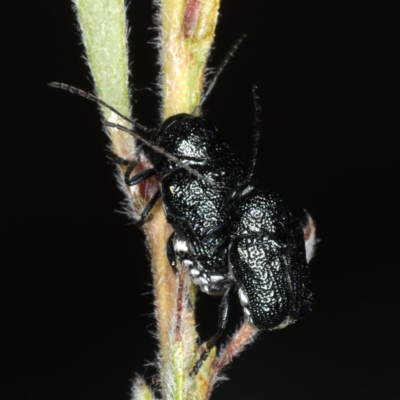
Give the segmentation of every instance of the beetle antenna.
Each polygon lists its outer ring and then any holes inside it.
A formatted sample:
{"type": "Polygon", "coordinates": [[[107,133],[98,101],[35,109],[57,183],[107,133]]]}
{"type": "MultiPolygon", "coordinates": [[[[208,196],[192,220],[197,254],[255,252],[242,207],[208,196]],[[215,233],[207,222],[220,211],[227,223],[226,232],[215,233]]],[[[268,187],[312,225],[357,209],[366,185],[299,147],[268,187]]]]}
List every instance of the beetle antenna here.
{"type": "Polygon", "coordinates": [[[250,166],[247,173],[246,182],[248,182],[252,179],[254,172],[256,161],[260,136],[261,124],[261,114],[262,110],[261,106],[260,101],[258,86],[254,85],[252,88],[253,94],[253,99],[255,110],[254,122],[253,141],[253,145],[251,161],[250,166]]]}
{"type": "Polygon", "coordinates": [[[206,90],[201,99],[199,104],[197,105],[191,115],[195,115],[201,108],[213,89],[219,77],[225,68],[231,60],[246,36],[244,33],[240,38],[236,40],[236,41],[222,61],[212,79],[208,84],[206,90]]]}
{"type": "Polygon", "coordinates": [[[144,126],[123,115],[113,107],[108,104],[94,95],[88,92],[84,91],[79,88],[64,83],[56,82],[52,82],[47,85],[54,88],[65,90],[73,94],[76,94],[84,98],[97,103],[107,108],[119,116],[123,119],[131,124],[135,128],[139,131],[143,133],[153,133],[153,129],[144,126]]]}
{"type": "Polygon", "coordinates": [[[162,148],[140,134],[124,126],[107,121],[103,120],[103,124],[108,127],[115,128],[119,130],[123,131],[129,134],[140,141],[145,145],[155,151],[174,162],[175,164],[184,169],[195,176],[200,180],[204,180],[211,185],[219,189],[226,189],[226,187],[202,174],[198,171],[192,168],[188,165],[182,162],[178,157],[162,148]]]}
{"type": "Polygon", "coordinates": [[[186,170],[198,178],[204,180],[213,186],[222,189],[226,187],[203,175],[198,171],[192,168],[184,163],[172,153],[168,152],[164,149],[142,135],[148,133],[154,133],[153,129],[148,128],[140,124],[125,116],[118,111],[116,109],[94,95],[73,86],[64,83],[54,82],[47,84],[51,87],[65,90],[97,103],[106,107],[126,121],[139,131],[137,132],[123,126],[107,121],[103,121],[104,126],[112,127],[128,133],[132,136],[140,141],[148,147],[169,159],[182,168],[186,170]]]}

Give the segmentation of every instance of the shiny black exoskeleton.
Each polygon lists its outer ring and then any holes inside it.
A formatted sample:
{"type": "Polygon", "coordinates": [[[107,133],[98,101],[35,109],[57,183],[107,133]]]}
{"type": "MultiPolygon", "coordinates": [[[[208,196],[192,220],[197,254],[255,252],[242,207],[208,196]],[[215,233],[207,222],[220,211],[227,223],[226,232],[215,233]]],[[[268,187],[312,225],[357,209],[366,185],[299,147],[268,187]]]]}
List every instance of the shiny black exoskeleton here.
{"type": "Polygon", "coordinates": [[[300,224],[293,219],[286,204],[278,194],[263,184],[252,180],[259,135],[261,109],[256,87],[253,91],[256,110],[253,157],[251,166],[244,181],[230,191],[225,200],[228,218],[226,226],[218,231],[221,237],[227,237],[228,249],[227,254],[231,283],[224,294],[220,305],[218,331],[207,341],[205,350],[191,372],[196,374],[212,348],[226,327],[230,300],[236,290],[246,318],[256,329],[267,330],[283,328],[308,314],[311,310],[313,296],[310,285],[310,277],[307,259],[311,258],[311,254],[307,258],[304,234],[300,224]]]}
{"type": "MultiPolygon", "coordinates": [[[[127,165],[126,180],[127,185],[136,185],[157,174],[161,180],[161,189],[155,193],[142,212],[142,221],[145,221],[157,200],[161,197],[167,220],[175,228],[166,249],[171,266],[175,266],[178,260],[188,270],[193,280],[206,294],[223,295],[220,307],[218,329],[215,335],[207,341],[206,349],[191,372],[196,373],[226,326],[230,300],[237,291],[246,317],[253,326],[261,330],[282,328],[305,316],[311,310],[312,296],[303,232],[300,226],[292,217],[281,197],[263,184],[252,180],[259,134],[260,108],[256,87],[253,91],[256,110],[253,157],[250,169],[245,168],[244,163],[229,150],[214,125],[202,117],[185,114],[176,115],[167,119],[153,136],[151,141],[142,135],[149,131],[138,124],[134,124],[140,133],[106,121],[105,126],[116,127],[130,133],[154,150],[149,157],[155,168],[146,169],[131,177],[132,172],[136,164],[116,157],[117,161],[127,165]]],[[[82,95],[78,90],[65,85],[52,84],[82,95]]],[[[90,99],[101,103],[100,100],[85,94],[90,99]]]]}
{"type": "Polygon", "coordinates": [[[232,192],[227,200],[228,223],[226,227],[229,238],[228,261],[231,283],[224,295],[220,306],[218,330],[206,343],[206,348],[191,373],[196,374],[212,348],[226,327],[230,300],[236,290],[246,318],[255,328],[262,330],[280,329],[304,317],[311,311],[313,296],[310,285],[310,277],[306,254],[303,229],[292,217],[285,203],[280,196],[265,185],[255,181],[247,181],[232,192]]]}
{"type": "MultiPolygon", "coordinates": [[[[167,253],[171,265],[175,267],[177,258],[189,272],[194,282],[207,294],[222,295],[218,331],[207,343],[206,348],[193,370],[195,374],[226,327],[230,300],[237,291],[246,318],[253,326],[261,330],[282,328],[305,316],[311,310],[312,296],[302,228],[292,217],[285,203],[278,194],[263,184],[252,180],[259,134],[260,106],[256,88],[254,88],[254,99],[256,110],[253,158],[249,169],[228,149],[214,125],[202,117],[180,114],[167,119],[154,137],[155,144],[178,158],[180,162],[200,173],[201,177],[194,176],[193,171],[186,170],[165,154],[155,153],[149,156],[155,168],[140,173],[132,178],[127,178],[127,183],[138,183],[154,173],[161,177],[161,192],[156,194],[149,204],[154,204],[152,200],[161,194],[166,217],[175,231],[168,242],[167,253]]],[[[146,207],[142,217],[146,218],[150,208],[146,207]]]]}
{"type": "Polygon", "coordinates": [[[248,182],[235,190],[228,203],[230,240],[229,249],[229,266],[239,291],[239,297],[246,316],[250,323],[259,329],[277,329],[282,328],[305,316],[311,310],[312,296],[310,285],[309,269],[307,265],[303,231],[298,223],[294,221],[285,203],[279,195],[261,183],[255,182],[248,182]]]}
{"type": "Polygon", "coordinates": [[[231,187],[235,187],[245,180],[246,172],[245,164],[230,151],[214,125],[206,119],[186,114],[178,114],[167,119],[153,136],[153,143],[165,151],[159,153],[153,152],[148,156],[154,167],[140,172],[132,177],[130,175],[135,163],[131,163],[127,170],[126,181],[127,185],[135,185],[155,175],[160,176],[161,188],[149,201],[142,213],[141,220],[145,221],[153,205],[161,197],[167,221],[172,225],[174,231],[167,244],[167,257],[174,268],[178,260],[187,268],[194,282],[207,294],[222,295],[232,283],[227,261],[227,235],[221,235],[221,228],[225,228],[229,222],[225,200],[231,187]],[[181,166],[169,157],[171,154],[179,159],[181,166]],[[193,173],[201,173],[200,179],[193,173]],[[190,167],[190,171],[183,167],[190,167]]]}

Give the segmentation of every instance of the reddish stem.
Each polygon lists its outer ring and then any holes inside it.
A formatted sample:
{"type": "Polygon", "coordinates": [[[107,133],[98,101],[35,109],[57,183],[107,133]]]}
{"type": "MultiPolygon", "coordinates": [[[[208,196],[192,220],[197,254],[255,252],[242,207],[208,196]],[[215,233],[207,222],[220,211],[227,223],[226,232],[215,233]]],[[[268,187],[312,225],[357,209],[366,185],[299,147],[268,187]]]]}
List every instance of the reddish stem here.
{"type": "Polygon", "coordinates": [[[210,397],[212,389],[217,380],[218,376],[221,372],[223,368],[231,362],[233,358],[241,352],[247,344],[251,343],[255,338],[259,331],[253,328],[246,320],[235,334],[226,347],[222,351],[218,358],[216,359],[214,364],[212,368],[212,372],[209,380],[209,384],[207,392],[207,399],[210,397]]]}

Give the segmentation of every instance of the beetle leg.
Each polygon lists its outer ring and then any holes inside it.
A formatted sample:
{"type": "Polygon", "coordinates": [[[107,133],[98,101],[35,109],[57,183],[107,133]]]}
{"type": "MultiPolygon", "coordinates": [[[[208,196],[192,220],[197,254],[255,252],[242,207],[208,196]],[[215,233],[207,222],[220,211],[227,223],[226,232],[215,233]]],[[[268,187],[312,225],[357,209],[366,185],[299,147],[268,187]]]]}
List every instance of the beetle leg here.
{"type": "Polygon", "coordinates": [[[208,228],[203,231],[203,236],[202,240],[203,242],[208,244],[213,242],[214,241],[219,237],[223,235],[224,230],[226,230],[226,226],[224,225],[219,225],[219,226],[208,228]]]}
{"type": "Polygon", "coordinates": [[[136,223],[140,226],[144,224],[148,220],[150,212],[153,207],[157,201],[161,196],[161,192],[162,191],[158,190],[149,201],[145,206],[143,210],[142,211],[140,220],[136,223]]]}
{"type": "Polygon", "coordinates": [[[109,150],[106,150],[106,155],[109,162],[113,164],[117,164],[125,166],[127,166],[132,163],[136,163],[135,162],[121,157],[109,150]]]}
{"type": "Polygon", "coordinates": [[[126,171],[124,175],[125,176],[125,180],[129,179],[130,175],[134,169],[138,164],[138,162],[136,161],[126,159],[119,156],[111,151],[107,151],[107,158],[109,159],[111,163],[121,165],[127,167],[126,171]]]}
{"type": "Polygon", "coordinates": [[[188,255],[192,255],[203,254],[203,249],[202,244],[197,237],[195,233],[191,224],[187,221],[180,218],[173,218],[173,225],[176,232],[180,237],[185,238],[188,248],[188,255]]]}
{"type": "Polygon", "coordinates": [[[130,176],[138,164],[136,161],[130,160],[125,159],[111,152],[107,155],[111,161],[120,165],[127,167],[124,175],[125,183],[129,186],[133,186],[138,184],[148,179],[156,174],[156,170],[153,168],[143,170],[131,177],[130,176]]]}
{"type": "Polygon", "coordinates": [[[175,232],[173,232],[170,236],[167,242],[166,247],[166,252],[167,258],[169,262],[175,273],[177,272],[176,263],[176,257],[174,249],[174,245],[173,243],[175,232]]]}
{"type": "Polygon", "coordinates": [[[146,180],[155,175],[156,175],[156,170],[153,168],[146,169],[139,172],[135,175],[132,177],[130,177],[130,173],[131,173],[134,167],[131,170],[129,166],[125,174],[125,181],[126,185],[131,186],[137,185],[138,184],[146,180]]]}
{"type": "Polygon", "coordinates": [[[230,301],[235,290],[237,286],[237,283],[232,283],[229,287],[224,294],[220,304],[219,308],[218,329],[216,333],[207,341],[205,346],[206,348],[203,352],[193,368],[190,373],[191,376],[198,373],[200,368],[203,363],[208,357],[211,350],[215,345],[217,341],[225,330],[228,320],[228,316],[230,301]]]}
{"type": "MultiPolygon", "coordinates": [[[[148,179],[156,174],[156,170],[153,168],[143,170],[136,174],[132,177],[130,177],[131,173],[138,164],[136,161],[131,161],[118,156],[114,153],[110,152],[108,154],[109,159],[113,162],[127,167],[124,176],[125,184],[129,186],[133,186],[138,184],[148,179]]],[[[149,201],[145,206],[142,211],[140,220],[136,223],[140,226],[144,224],[147,220],[149,216],[151,210],[157,201],[161,196],[161,192],[162,191],[158,190],[149,201]]]]}

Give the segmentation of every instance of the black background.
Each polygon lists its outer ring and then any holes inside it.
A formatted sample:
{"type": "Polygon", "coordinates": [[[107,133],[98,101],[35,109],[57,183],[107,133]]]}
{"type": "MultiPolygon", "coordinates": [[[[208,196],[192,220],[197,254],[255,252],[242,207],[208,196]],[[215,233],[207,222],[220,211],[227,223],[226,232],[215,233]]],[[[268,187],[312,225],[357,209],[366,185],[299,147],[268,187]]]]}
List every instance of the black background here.
{"type": "MultiPolygon", "coordinates": [[[[263,108],[263,127],[256,176],[281,193],[296,216],[306,208],[315,219],[321,241],[311,268],[317,303],[311,316],[283,331],[267,332],[226,371],[231,380],[214,391],[213,399],[388,399],[399,399],[399,332],[398,250],[399,94],[398,10],[395,1],[305,1],[231,2],[224,0],[211,65],[216,67],[236,38],[245,32],[249,36],[221,77],[205,108],[232,148],[247,160],[250,156],[253,115],[251,84],[259,84],[263,108]]],[[[2,362],[10,374],[6,376],[12,390],[5,398],[52,400],[72,399],[127,400],[135,372],[150,378],[155,371],[144,362],[154,360],[155,340],[148,332],[155,330],[152,313],[151,276],[142,233],[118,212],[123,197],[114,184],[113,167],[106,163],[104,152],[107,142],[94,104],[45,86],[48,81],[61,81],[92,91],[69,1],[22,1],[3,4],[2,61],[2,175],[1,218],[2,269],[1,330],[2,362]]],[[[155,35],[150,2],[132,1],[129,12],[133,83],[137,89],[156,86],[156,52],[151,42],[155,35]]],[[[145,125],[158,123],[158,96],[147,91],[135,92],[134,112],[145,125]]],[[[200,296],[200,332],[205,339],[216,327],[218,299],[200,296]]],[[[241,317],[239,306],[232,311],[230,332],[241,317]]]]}

